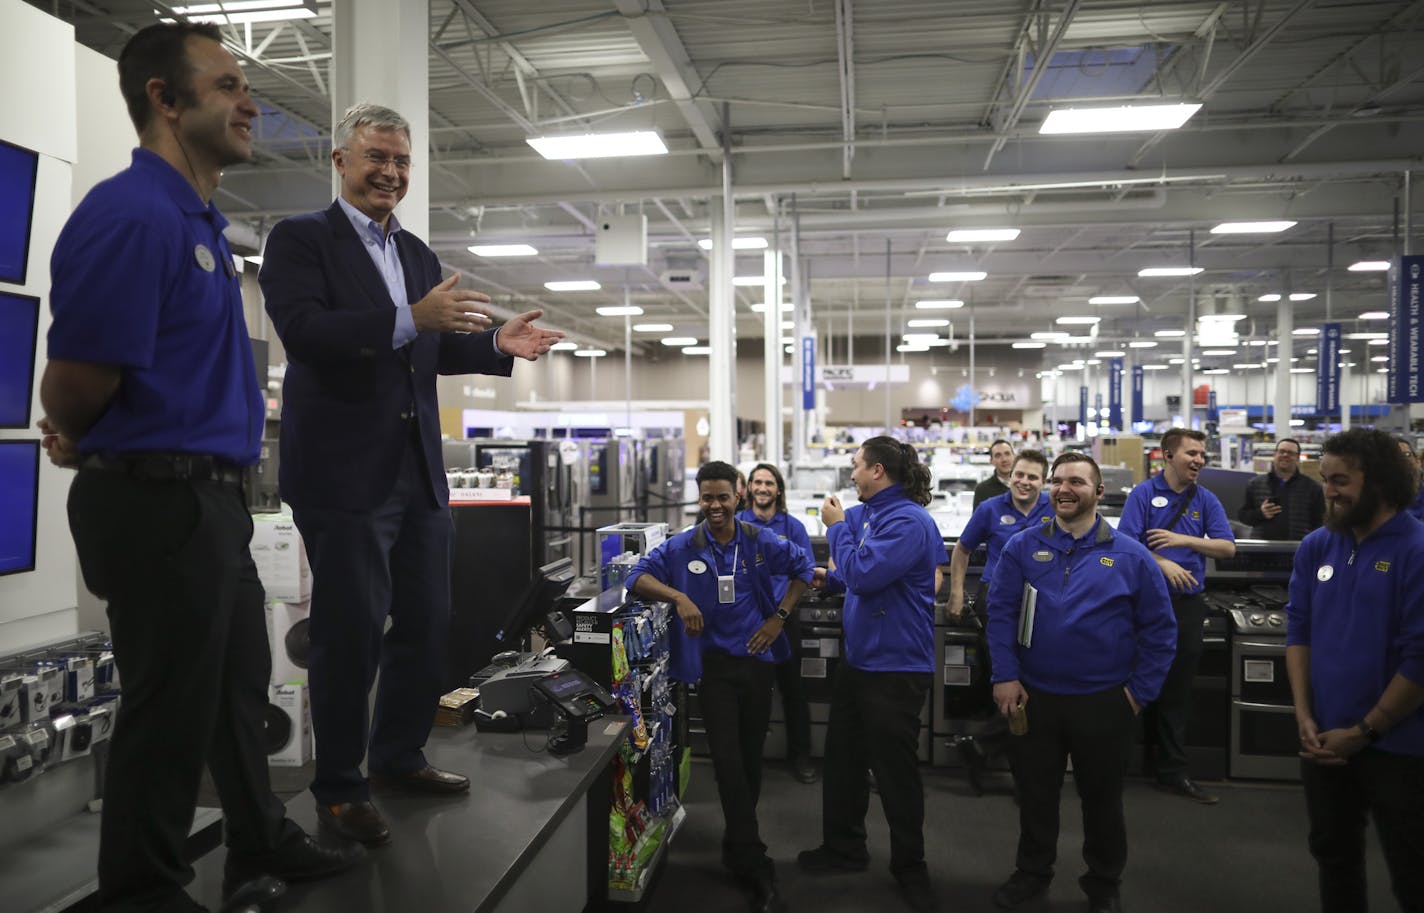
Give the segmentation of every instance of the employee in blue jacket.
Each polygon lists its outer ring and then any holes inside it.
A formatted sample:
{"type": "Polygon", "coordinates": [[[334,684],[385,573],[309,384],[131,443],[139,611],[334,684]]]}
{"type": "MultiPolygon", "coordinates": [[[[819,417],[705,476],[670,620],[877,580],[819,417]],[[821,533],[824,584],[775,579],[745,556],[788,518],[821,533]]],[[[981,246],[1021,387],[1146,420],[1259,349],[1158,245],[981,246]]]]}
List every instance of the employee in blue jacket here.
{"type": "Polygon", "coordinates": [[[964,583],[970,558],[979,545],[985,545],[987,552],[974,609],[982,618],[985,612],[985,595],[1000,553],[1009,540],[1018,533],[1052,520],[1053,512],[1048,496],[1043,492],[1049,463],[1041,450],[1024,450],[1016,456],[1010,474],[1009,490],[980,504],[960,535],[951,554],[950,571],[951,587],[947,610],[949,617],[960,617],[965,602],[964,583]]]}
{"type": "Polygon", "coordinates": [[[726,462],[708,462],[697,473],[700,506],[706,520],[668,540],[638,562],[627,579],[628,590],[644,598],[671,602],[677,611],[671,638],[671,676],[697,685],[724,818],[723,864],[748,889],[753,911],[774,911],[786,908],[776,889],[773,864],[759,835],[756,808],[760,792],[762,751],[770,716],[774,666],[791,655],[784,628],[814,572],[809,552],[752,524],[740,523],[735,518],[737,470],[726,462]],[[779,600],[773,598],[774,577],[790,580],[779,600]]]}
{"type": "Polygon", "coordinates": [[[1084,821],[1083,856],[1089,870],[1078,880],[1094,913],[1120,912],[1119,888],[1128,853],[1123,804],[1123,759],[1138,711],[1157,696],[1173,659],[1176,631],[1165,579],[1145,547],[1120,529],[1116,531],[1096,513],[1103,490],[1099,468],[1087,454],[1069,452],[1056,459],[1049,479],[1055,520],[1014,537],[1003,550],[987,595],[995,702],[1006,717],[1024,713],[1027,731],[1019,737],[1015,770],[1020,794],[1020,834],[1014,874],[994,894],[995,905],[1009,910],[1045,892],[1053,875],[1059,824],[1059,799],[1067,758],[1071,758],[1084,821]]]}
{"type": "Polygon", "coordinates": [[[1386,432],[1354,428],[1326,440],[1321,465],[1327,504],[1326,526],[1306,536],[1296,554],[1289,590],[1286,658],[1300,738],[1303,782],[1309,821],[1309,847],[1318,864],[1322,911],[1329,913],[1366,910],[1365,831],[1367,816],[1373,818],[1401,911],[1424,912],[1424,596],[1424,526],[1404,512],[1414,498],[1417,470],[1386,432]]]}
{"type": "MultiPolygon", "coordinates": [[[[801,676],[801,639],[797,616],[794,612],[786,623],[786,634],[790,647],[790,657],[776,665],[776,685],[781,697],[786,726],[788,759],[793,774],[801,783],[810,784],[819,780],[819,773],[810,761],[811,743],[809,708],[801,676]]],[[[759,463],[751,471],[748,484],[749,507],[737,514],[737,520],[757,526],[799,546],[808,556],[812,556],[812,545],[805,525],[788,513],[785,494],[786,485],[780,470],[771,463],[759,463]]],[[[776,574],[773,578],[773,596],[779,602],[785,594],[790,578],[776,574]]]]}
{"type": "Polygon", "coordinates": [[[930,473],[912,447],[885,435],[866,440],[853,458],[852,479],[861,503],[846,510],[833,495],[826,498],[821,508],[835,569],[825,572],[817,568],[817,581],[831,591],[844,590],[844,655],[834,681],[824,765],[822,845],[798,854],[800,868],[813,874],[859,871],[869,867],[865,822],[869,800],[868,768],[875,776],[890,833],[890,867],[909,906],[920,911],[938,909],[923,854],[924,797],[918,766],[920,715],[934,675],[934,601],[947,557],[940,531],[924,507],[930,500],[930,473]]]}
{"type": "Polygon", "coordinates": [[[1424,484],[1417,484],[1421,482],[1419,457],[1413,446],[1408,439],[1402,437],[1397,439],[1398,449],[1408,457],[1410,465],[1414,470],[1418,492],[1411,502],[1404,508],[1404,512],[1418,520],[1424,521],[1424,484]]]}
{"type": "Polygon", "coordinates": [[[1205,433],[1192,429],[1172,428],[1160,439],[1164,462],[1162,473],[1135,486],[1127,497],[1117,530],[1149,547],[1172,593],[1172,605],[1178,628],[1176,657],[1149,720],[1158,788],[1209,805],[1219,800],[1189,777],[1185,744],[1192,685],[1202,652],[1202,632],[1206,609],[1204,595],[1206,558],[1229,558],[1235,554],[1235,541],[1226,512],[1215,494],[1197,484],[1198,475],[1206,462],[1205,433]]]}

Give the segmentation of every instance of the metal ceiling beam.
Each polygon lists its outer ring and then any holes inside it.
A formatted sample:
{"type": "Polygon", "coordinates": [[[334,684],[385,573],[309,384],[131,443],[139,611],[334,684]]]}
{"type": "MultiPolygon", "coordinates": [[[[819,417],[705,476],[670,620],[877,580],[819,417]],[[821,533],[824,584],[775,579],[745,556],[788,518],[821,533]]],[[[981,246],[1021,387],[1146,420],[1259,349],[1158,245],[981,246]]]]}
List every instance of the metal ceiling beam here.
{"type": "Polygon", "coordinates": [[[852,0],[836,0],[835,12],[838,56],[838,71],[841,103],[842,136],[844,143],[842,151],[842,178],[850,179],[855,149],[856,130],[855,125],[855,101],[852,0]]]}
{"type": "MultiPolygon", "coordinates": [[[[1056,21],[1051,32],[1047,32],[1046,25],[1049,13],[1045,6],[1038,11],[1039,21],[1040,41],[1034,48],[1034,64],[1032,73],[1027,80],[1021,82],[1006,115],[994,126],[1000,132],[1011,130],[1016,126],[1028,102],[1047,71],[1048,67],[1080,5],[1080,0],[1069,0],[1056,21]]],[[[1005,146],[1006,138],[1000,137],[989,150],[982,169],[988,170],[994,157],[1005,146]]]]}
{"type": "MultiPolygon", "coordinates": [[[[1288,25],[1291,20],[1314,5],[1315,0],[1300,0],[1297,4],[1281,16],[1275,23],[1252,42],[1241,54],[1225,67],[1205,86],[1198,93],[1195,100],[1204,103],[1213,96],[1243,67],[1252,61],[1288,25]]],[[[1159,131],[1143,143],[1128,161],[1128,166],[1137,166],[1145,154],[1158,144],[1171,131],[1159,131]]]]}
{"type": "Polygon", "coordinates": [[[669,93],[701,148],[716,159],[720,157],[721,144],[716,136],[721,128],[694,97],[691,85],[701,82],[690,57],[660,0],[614,0],[614,5],[623,16],[630,32],[652,64],[655,72],[669,93]]]}
{"type": "Polygon", "coordinates": [[[1424,13],[1424,0],[1416,0],[1411,4],[1372,28],[1369,33],[1359,39],[1270,103],[1266,109],[1270,111],[1280,110],[1284,103],[1293,95],[1308,88],[1318,80],[1342,63],[1351,62],[1356,53],[1382,36],[1391,33],[1410,18],[1424,13]]]}
{"type": "Polygon", "coordinates": [[[1347,114],[1344,121],[1323,125],[1307,136],[1281,159],[1282,162],[1291,161],[1317,140],[1356,114],[1374,106],[1398,90],[1413,84],[1424,76],[1424,64],[1414,70],[1355,106],[1347,114]]]}
{"type": "MultiPolygon", "coordinates": [[[[542,74],[509,40],[496,39],[495,44],[510,60],[519,74],[539,80],[535,88],[544,92],[564,114],[573,115],[578,114],[569,101],[542,80],[542,74]]],[[[453,0],[455,7],[471,22],[491,38],[501,34],[500,30],[481,13],[470,0],[453,0]]]]}

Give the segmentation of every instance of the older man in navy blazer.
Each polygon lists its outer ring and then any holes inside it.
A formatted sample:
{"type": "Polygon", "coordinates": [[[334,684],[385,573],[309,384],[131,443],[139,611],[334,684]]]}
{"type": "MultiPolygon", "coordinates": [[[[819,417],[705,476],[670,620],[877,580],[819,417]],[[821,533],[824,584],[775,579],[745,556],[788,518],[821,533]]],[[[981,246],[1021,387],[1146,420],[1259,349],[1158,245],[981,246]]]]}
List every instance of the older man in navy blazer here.
{"type": "Polygon", "coordinates": [[[450,517],[440,449],[436,375],[477,373],[509,376],[515,355],[534,361],[563,335],[536,327],[537,309],[490,330],[486,294],[455,288],[458,274],[442,281],[438,258],[421,240],[402,230],[392,211],[406,193],[411,165],[409,124],[398,113],[372,104],[350,108],[334,130],[332,158],[341,179],[341,196],[327,210],[286,219],[268,237],[260,280],[267,308],[287,353],[281,440],[280,488],[305,542],[313,574],[309,667],[317,769],[312,787],[322,826],[373,847],[389,840],[389,828],[371,801],[371,784],[431,793],[464,793],[468,778],[430,766],[422,753],[441,691],[449,616],[450,517]],[[368,722],[368,695],[380,669],[373,719],[368,722]],[[370,780],[360,771],[365,756],[370,780]]]}

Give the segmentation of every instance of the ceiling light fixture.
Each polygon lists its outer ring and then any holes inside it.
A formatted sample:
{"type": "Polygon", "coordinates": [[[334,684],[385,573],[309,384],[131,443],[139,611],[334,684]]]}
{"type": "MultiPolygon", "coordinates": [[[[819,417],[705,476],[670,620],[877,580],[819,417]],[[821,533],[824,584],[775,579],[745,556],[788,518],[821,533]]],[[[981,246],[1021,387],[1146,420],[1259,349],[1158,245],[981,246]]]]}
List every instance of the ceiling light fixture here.
{"type": "Polygon", "coordinates": [[[551,345],[551,351],[570,351],[578,349],[579,344],[571,341],[562,341],[551,345]]]}
{"type": "Polygon", "coordinates": [[[1128,105],[1097,108],[1066,108],[1051,110],[1039,129],[1039,134],[1081,134],[1131,132],[1152,132],[1179,128],[1201,108],[1202,104],[1190,103],[1128,105]]]}
{"type": "Polygon", "coordinates": [[[1042,332],[1034,332],[1030,334],[1030,338],[1034,340],[1059,341],[1069,338],[1071,334],[1064,332],[1051,332],[1046,331],[1042,332]]]}
{"type": "Polygon", "coordinates": [[[711,355],[711,346],[687,346],[680,349],[684,355],[711,355]]]}
{"type": "Polygon", "coordinates": [[[1135,340],[1128,343],[1129,348],[1136,349],[1143,349],[1156,347],[1158,343],[1154,341],[1146,340],[1135,340]]]}
{"type": "Polygon", "coordinates": [[[958,309],[964,307],[964,301],[956,299],[925,299],[915,302],[915,308],[921,310],[931,310],[958,309]]]}
{"type": "Polygon", "coordinates": [[[475,255],[488,258],[505,257],[517,257],[534,256],[538,254],[538,250],[527,244],[475,244],[467,247],[468,251],[475,255]]]}
{"type": "Polygon", "coordinates": [[[996,229],[959,229],[951,230],[946,237],[946,241],[950,243],[963,243],[1013,241],[1020,235],[1020,230],[1015,228],[998,228],[996,229]]]}
{"type": "Polygon", "coordinates": [[[1320,334],[1320,329],[1317,327],[1300,327],[1292,329],[1292,336],[1316,336],[1320,334]]]}
{"type": "Polygon", "coordinates": [[[1140,269],[1136,275],[1143,278],[1164,277],[1187,277],[1196,275],[1203,272],[1204,268],[1198,267],[1185,266],[1183,267],[1149,267],[1140,269]]]}
{"type": "Polygon", "coordinates": [[[315,18],[316,10],[298,0],[226,0],[226,2],[205,3],[174,7],[173,12],[191,22],[220,25],[231,24],[250,24],[315,18]]]}
{"type": "Polygon", "coordinates": [[[1011,344],[1011,348],[1016,349],[1041,349],[1046,348],[1047,342],[1015,342],[1011,344]]]}
{"type": "Polygon", "coordinates": [[[1125,351],[1119,350],[1103,350],[1094,353],[1098,358],[1107,358],[1122,357],[1126,355],[1125,351]]]}
{"type": "Polygon", "coordinates": [[[1186,336],[1186,330],[1169,329],[1164,330],[1159,330],[1154,332],[1154,336],[1161,338],[1178,338],[1186,336]]]}
{"type": "Polygon", "coordinates": [[[1066,316],[1058,317],[1055,322],[1060,325],[1095,325],[1099,323],[1101,318],[1094,316],[1071,316],[1066,316]]]}
{"type": "Polygon", "coordinates": [[[605,356],[608,353],[603,349],[578,349],[573,354],[577,357],[597,358],[605,356]]]}
{"type": "MultiPolygon", "coordinates": [[[[1385,320],[1389,319],[1391,315],[1388,311],[1368,311],[1360,314],[1357,319],[1362,320],[1385,320]]],[[[249,257],[249,261],[254,259],[249,257]]]]}
{"type": "Polygon", "coordinates": [[[596,308],[596,313],[602,316],[608,317],[629,316],[638,316],[644,313],[643,309],[639,306],[605,306],[596,308]]]}
{"type": "Polygon", "coordinates": [[[1279,221],[1257,221],[1225,222],[1217,225],[1210,230],[1210,234],[1262,234],[1283,232],[1296,225],[1296,221],[1283,220],[1279,221]]]}
{"type": "Polygon", "coordinates": [[[614,133],[545,136],[527,138],[526,142],[547,160],[562,161],[580,159],[658,155],[667,154],[668,150],[660,135],[652,131],[633,131],[614,133]]]}
{"type": "Polygon", "coordinates": [[[562,292],[585,291],[593,291],[601,289],[601,284],[593,280],[561,280],[559,281],[549,281],[544,283],[545,288],[551,291],[562,292]]]}
{"type": "Polygon", "coordinates": [[[646,333],[661,332],[668,332],[674,329],[673,324],[659,323],[643,323],[641,324],[634,324],[632,328],[634,332],[642,332],[646,333]]]}
{"type": "Polygon", "coordinates": [[[684,347],[696,345],[698,341],[696,337],[666,337],[661,340],[662,345],[673,347],[684,347]]]}
{"type": "Polygon", "coordinates": [[[1355,262],[1348,267],[1348,271],[1355,272],[1379,272],[1388,271],[1391,267],[1390,261],[1376,260],[1364,260],[1355,262]]]}
{"type": "Polygon", "coordinates": [[[919,327],[939,327],[948,326],[952,323],[947,319],[939,318],[920,318],[907,320],[907,326],[914,328],[919,327]]]}
{"type": "Polygon", "coordinates": [[[1089,305],[1117,305],[1134,304],[1140,302],[1140,297],[1135,295],[1123,295],[1121,296],[1093,296],[1088,299],[1089,305]]]}

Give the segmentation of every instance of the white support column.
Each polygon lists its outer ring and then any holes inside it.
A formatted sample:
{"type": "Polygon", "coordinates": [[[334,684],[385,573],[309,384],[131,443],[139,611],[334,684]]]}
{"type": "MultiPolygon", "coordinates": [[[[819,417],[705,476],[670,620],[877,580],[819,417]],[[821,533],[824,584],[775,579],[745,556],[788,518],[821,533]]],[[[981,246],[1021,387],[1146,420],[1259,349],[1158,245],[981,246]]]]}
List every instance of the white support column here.
{"type": "Polygon", "coordinates": [[[709,440],[709,459],[736,463],[738,443],[735,439],[735,424],[733,384],[733,369],[735,361],[735,338],[733,332],[733,309],[735,304],[732,281],[735,258],[731,250],[732,236],[731,215],[725,211],[723,198],[719,196],[708,201],[713,244],[709,266],[709,440]]]}
{"type": "MultiPolygon", "coordinates": [[[[395,214],[404,228],[423,240],[429,239],[429,7],[426,0],[334,0],[331,69],[330,78],[333,126],[351,104],[374,103],[393,108],[410,122],[412,165],[407,193],[395,214]]],[[[333,170],[333,195],[339,194],[339,179],[333,170]]]]}
{"type": "Polygon", "coordinates": [[[783,464],[782,392],[781,369],[784,361],[781,343],[783,257],[778,244],[773,244],[764,252],[764,299],[766,309],[763,315],[764,345],[764,367],[765,447],[762,455],[766,461],[779,466],[783,464]]]}
{"type": "Polygon", "coordinates": [[[1283,293],[1277,309],[1277,353],[1275,394],[1272,401],[1275,425],[1276,440],[1289,436],[1292,398],[1291,393],[1292,376],[1290,372],[1293,347],[1293,313],[1289,294],[1283,293]]]}

